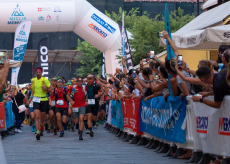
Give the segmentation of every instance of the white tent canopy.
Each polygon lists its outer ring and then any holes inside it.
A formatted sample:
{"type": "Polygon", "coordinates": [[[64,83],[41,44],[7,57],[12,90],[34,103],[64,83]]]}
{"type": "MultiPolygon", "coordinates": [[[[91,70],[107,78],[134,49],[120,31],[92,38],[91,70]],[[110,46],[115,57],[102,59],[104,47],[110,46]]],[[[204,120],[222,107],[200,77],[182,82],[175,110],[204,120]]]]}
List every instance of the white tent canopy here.
{"type": "Polygon", "coordinates": [[[213,6],[217,4],[218,4],[218,0],[209,0],[204,3],[203,4],[201,7],[203,10],[208,8],[209,7],[213,6]]]}
{"type": "MultiPolygon", "coordinates": [[[[223,25],[224,19],[230,15],[230,2],[227,2],[217,7],[203,13],[199,16],[187,24],[176,32],[172,34],[172,39],[177,47],[180,49],[217,49],[221,43],[230,43],[230,25],[223,25]]],[[[166,43],[164,39],[161,39],[160,42],[161,46],[165,47],[166,43]]]]}

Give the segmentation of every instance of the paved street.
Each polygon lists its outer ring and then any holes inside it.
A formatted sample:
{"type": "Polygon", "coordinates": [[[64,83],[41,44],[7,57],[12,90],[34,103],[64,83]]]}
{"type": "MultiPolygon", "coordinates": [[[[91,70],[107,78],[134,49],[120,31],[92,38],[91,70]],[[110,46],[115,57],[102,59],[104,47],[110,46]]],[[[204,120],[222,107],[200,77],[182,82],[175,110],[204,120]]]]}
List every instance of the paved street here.
{"type": "Polygon", "coordinates": [[[132,144],[123,142],[112,134],[107,132],[102,125],[95,130],[95,137],[90,139],[90,136],[85,134],[83,136],[84,140],[79,142],[77,132],[71,132],[67,131],[64,138],[60,138],[59,136],[53,136],[53,134],[49,134],[45,133],[45,137],[44,135],[39,142],[35,138],[35,134],[31,132],[31,127],[23,124],[22,133],[21,134],[17,134],[13,136],[9,136],[3,139],[3,145],[5,152],[8,164],[20,164],[18,163],[30,164],[34,163],[39,164],[83,164],[131,164],[137,163],[140,164],[175,164],[184,163],[186,160],[169,159],[165,157],[161,157],[165,154],[158,154],[149,149],[143,148],[143,146],[136,146],[132,144]]]}

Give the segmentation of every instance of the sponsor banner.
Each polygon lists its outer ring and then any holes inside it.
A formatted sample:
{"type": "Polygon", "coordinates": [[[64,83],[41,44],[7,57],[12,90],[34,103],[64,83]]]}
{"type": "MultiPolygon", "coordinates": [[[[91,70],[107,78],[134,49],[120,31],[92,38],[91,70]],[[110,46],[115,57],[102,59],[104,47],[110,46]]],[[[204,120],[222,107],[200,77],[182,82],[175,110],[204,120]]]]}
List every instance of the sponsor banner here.
{"type": "MultiPolygon", "coordinates": [[[[13,56],[13,60],[20,61],[22,64],[24,56],[26,50],[27,44],[29,37],[32,21],[33,20],[24,20],[26,21],[22,21],[18,26],[15,32],[14,47],[13,56]]],[[[17,85],[17,81],[18,75],[20,69],[19,67],[17,68],[12,68],[11,84],[13,85],[17,85]]]]}
{"type": "Polygon", "coordinates": [[[12,110],[12,103],[11,102],[7,102],[5,106],[5,115],[6,129],[12,127],[13,126],[15,122],[13,121],[15,121],[14,116],[14,114],[12,110]]]}
{"type": "Polygon", "coordinates": [[[2,130],[6,130],[5,116],[5,112],[4,103],[2,102],[0,102],[0,129],[2,130]]]}
{"type": "Polygon", "coordinates": [[[111,121],[112,125],[113,125],[121,129],[123,129],[123,117],[122,108],[121,101],[119,101],[119,102],[115,100],[111,100],[111,107],[112,119],[111,121]]]}
{"type": "Polygon", "coordinates": [[[55,24],[74,24],[75,20],[75,5],[73,1],[69,1],[67,2],[36,2],[31,5],[31,3],[2,3],[4,4],[0,6],[0,14],[5,16],[0,20],[0,26],[4,26],[7,25],[11,26],[16,25],[14,26],[19,25],[22,21],[30,19],[33,20],[33,25],[43,25],[48,24],[46,25],[55,24]],[[61,15],[63,19],[60,19],[60,15],[61,15]]]}
{"type": "Polygon", "coordinates": [[[47,42],[47,38],[45,38],[41,40],[38,45],[38,65],[42,67],[43,68],[43,72],[42,76],[46,78],[47,80],[49,76],[49,72],[48,57],[48,53],[47,42]]]}
{"type": "Polygon", "coordinates": [[[131,129],[139,135],[143,134],[139,131],[139,107],[140,101],[137,99],[124,99],[126,100],[122,100],[123,117],[124,127],[125,128],[129,128],[131,129]]]}
{"type": "Polygon", "coordinates": [[[175,142],[184,143],[185,141],[185,126],[183,123],[185,122],[186,108],[186,102],[185,98],[181,103],[179,95],[178,97],[168,97],[168,102],[164,102],[164,96],[160,96],[160,97],[153,98],[147,101],[142,100],[139,109],[139,121],[140,131],[142,131],[150,134],[154,136],[168,141],[175,142]],[[174,131],[179,134],[181,135],[174,134],[174,131]],[[185,113],[184,114],[180,116],[181,113],[185,113]]]}
{"type": "MultiPolygon", "coordinates": [[[[229,156],[230,152],[229,146],[230,142],[230,112],[229,110],[230,96],[225,96],[225,97],[220,108],[220,109],[213,108],[206,105],[202,103],[194,102],[192,104],[195,116],[195,117],[190,119],[192,119],[192,121],[196,122],[195,127],[196,131],[195,132],[193,141],[194,149],[199,150],[201,150],[206,153],[214,154],[224,156],[229,156]]],[[[214,96],[209,96],[211,97],[204,98],[209,100],[214,101],[214,96]]]]}

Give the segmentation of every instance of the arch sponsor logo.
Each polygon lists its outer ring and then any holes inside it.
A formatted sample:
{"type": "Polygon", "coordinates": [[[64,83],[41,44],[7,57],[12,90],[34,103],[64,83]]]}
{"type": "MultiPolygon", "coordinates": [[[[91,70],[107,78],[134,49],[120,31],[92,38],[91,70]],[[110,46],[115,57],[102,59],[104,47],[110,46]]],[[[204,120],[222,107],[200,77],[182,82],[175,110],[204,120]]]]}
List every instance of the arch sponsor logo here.
{"type": "Polygon", "coordinates": [[[206,117],[197,116],[196,118],[197,128],[197,132],[199,133],[203,133],[207,134],[208,123],[209,117],[210,116],[206,117]]]}
{"type": "Polygon", "coordinates": [[[109,35],[107,34],[102,30],[98,27],[92,23],[88,25],[91,29],[92,29],[104,38],[105,38],[109,35]]]}
{"type": "Polygon", "coordinates": [[[230,136],[230,118],[219,118],[219,123],[218,134],[221,135],[230,136]]]}
{"type": "Polygon", "coordinates": [[[20,7],[18,3],[16,6],[16,8],[14,8],[14,10],[10,18],[9,19],[9,20],[7,24],[11,24],[16,25],[14,24],[19,24],[24,20],[26,20],[26,17],[25,17],[23,12],[21,11],[19,7],[20,7]]]}
{"type": "Polygon", "coordinates": [[[90,17],[102,26],[111,33],[114,34],[112,33],[116,32],[116,29],[109,24],[101,18],[94,13],[94,14],[90,17]]]}

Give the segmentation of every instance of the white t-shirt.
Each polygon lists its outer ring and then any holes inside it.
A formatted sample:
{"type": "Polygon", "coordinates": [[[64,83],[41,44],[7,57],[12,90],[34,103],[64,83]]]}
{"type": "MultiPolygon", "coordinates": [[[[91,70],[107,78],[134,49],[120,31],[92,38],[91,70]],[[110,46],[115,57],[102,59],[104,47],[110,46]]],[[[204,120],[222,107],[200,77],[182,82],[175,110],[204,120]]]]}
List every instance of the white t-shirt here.
{"type": "Polygon", "coordinates": [[[139,96],[139,90],[138,89],[134,89],[132,93],[134,93],[135,96],[139,96]]]}

